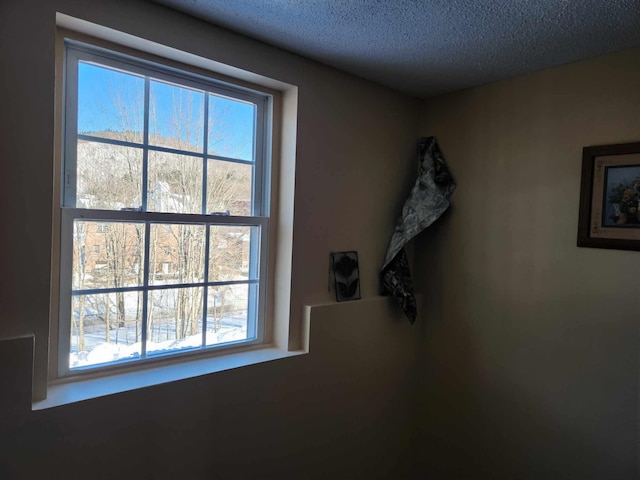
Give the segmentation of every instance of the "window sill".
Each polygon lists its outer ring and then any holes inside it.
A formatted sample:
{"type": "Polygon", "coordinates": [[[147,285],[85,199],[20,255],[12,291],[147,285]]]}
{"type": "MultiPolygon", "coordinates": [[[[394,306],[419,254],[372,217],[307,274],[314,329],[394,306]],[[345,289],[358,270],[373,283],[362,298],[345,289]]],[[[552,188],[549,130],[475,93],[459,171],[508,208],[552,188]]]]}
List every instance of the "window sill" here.
{"type": "Polygon", "coordinates": [[[217,357],[193,360],[177,363],[166,364],[142,370],[131,371],[88,379],[81,379],[68,382],[49,385],[46,399],[32,403],[32,410],[41,410],[91,399],[195,377],[251,365],[300,355],[308,352],[302,350],[290,352],[275,348],[262,348],[217,357]]]}

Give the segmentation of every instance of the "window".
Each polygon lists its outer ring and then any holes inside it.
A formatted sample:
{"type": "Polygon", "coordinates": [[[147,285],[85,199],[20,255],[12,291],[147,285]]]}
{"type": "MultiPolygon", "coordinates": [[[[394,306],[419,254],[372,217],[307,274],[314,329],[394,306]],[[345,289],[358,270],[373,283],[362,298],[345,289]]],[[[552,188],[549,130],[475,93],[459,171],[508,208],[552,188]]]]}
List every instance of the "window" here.
{"type": "Polygon", "coordinates": [[[183,355],[263,342],[269,205],[267,138],[271,96],[167,66],[73,41],[65,42],[64,138],[60,243],[61,247],[58,376],[173,355],[183,355]]]}

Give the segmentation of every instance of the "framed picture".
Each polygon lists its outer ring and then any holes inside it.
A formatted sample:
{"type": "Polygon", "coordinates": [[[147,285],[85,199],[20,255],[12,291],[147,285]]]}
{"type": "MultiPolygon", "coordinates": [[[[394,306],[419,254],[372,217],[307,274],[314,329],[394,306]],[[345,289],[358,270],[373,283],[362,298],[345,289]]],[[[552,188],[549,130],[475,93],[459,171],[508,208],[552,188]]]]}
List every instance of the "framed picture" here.
{"type": "Polygon", "coordinates": [[[360,290],[359,275],[358,256],[356,251],[350,251],[348,252],[332,252],[330,255],[331,266],[334,274],[334,282],[337,302],[361,299],[360,290]]]}
{"type": "Polygon", "coordinates": [[[582,173],[577,246],[588,247],[633,250],[640,250],[640,142],[633,143],[585,147],[583,151],[582,173]]]}

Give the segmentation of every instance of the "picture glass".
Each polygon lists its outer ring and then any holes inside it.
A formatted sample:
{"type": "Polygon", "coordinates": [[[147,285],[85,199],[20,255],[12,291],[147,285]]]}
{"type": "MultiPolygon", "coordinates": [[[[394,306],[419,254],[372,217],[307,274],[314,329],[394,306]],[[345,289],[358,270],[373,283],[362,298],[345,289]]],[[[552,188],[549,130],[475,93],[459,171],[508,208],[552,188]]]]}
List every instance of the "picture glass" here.
{"type": "Polygon", "coordinates": [[[640,212],[638,208],[640,200],[640,165],[618,166],[605,167],[604,180],[606,187],[606,195],[603,196],[603,212],[602,225],[606,227],[640,228],[640,212]]]}

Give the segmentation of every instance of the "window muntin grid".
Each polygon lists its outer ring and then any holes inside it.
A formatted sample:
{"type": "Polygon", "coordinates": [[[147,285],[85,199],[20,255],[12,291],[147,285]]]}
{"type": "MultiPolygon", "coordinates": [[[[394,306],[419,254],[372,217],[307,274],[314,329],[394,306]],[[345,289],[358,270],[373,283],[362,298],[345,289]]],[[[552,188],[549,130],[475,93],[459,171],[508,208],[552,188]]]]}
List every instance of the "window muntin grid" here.
{"type": "MultiPolygon", "coordinates": [[[[200,350],[240,343],[260,343],[263,339],[266,255],[268,189],[263,187],[267,169],[265,149],[268,96],[233,87],[101,49],[69,42],[67,46],[64,163],[61,233],[61,297],[58,375],[67,375],[72,370],[145,359],[161,354],[200,350]],[[80,104],[89,95],[78,72],[90,68],[103,70],[143,89],[123,96],[137,96],[143,105],[142,113],[134,104],[130,129],[94,130],[83,128],[88,122],[80,104]],[[170,136],[162,138],[152,127],[151,107],[161,111],[162,98],[156,95],[154,108],[151,99],[154,85],[156,89],[198,95],[202,109],[195,115],[202,120],[201,136],[186,134],[172,142],[170,136]],[[79,334],[73,335],[82,315],[99,317],[96,312],[103,314],[93,323],[105,324],[100,332],[107,344],[119,341],[120,327],[125,336],[135,333],[131,354],[119,356],[115,361],[72,361],[74,349],[79,350],[79,334]],[[231,148],[217,149],[210,145],[215,138],[209,125],[214,117],[210,107],[214,104],[236,105],[244,113],[240,123],[247,125],[250,110],[251,141],[234,156],[231,148]],[[111,258],[101,263],[98,255],[86,256],[87,234],[79,235],[80,226],[89,227],[95,235],[115,236],[119,227],[122,243],[116,248],[103,243],[90,245],[93,251],[111,253],[111,258]],[[219,333],[225,315],[239,304],[243,304],[239,322],[245,336],[226,337],[219,333]],[[125,163],[131,195],[113,196],[114,166],[125,163]],[[167,347],[154,339],[159,318],[173,317],[174,327],[165,322],[167,341],[189,337],[189,341],[167,347]],[[196,266],[179,265],[187,244],[192,257],[194,237],[199,242],[196,266]],[[236,195],[215,196],[225,186],[224,179],[242,183],[236,195]],[[81,168],[97,158],[103,162],[96,169],[97,179],[89,179],[81,168]],[[78,277],[88,261],[92,262],[93,271],[89,282],[80,284],[78,277]],[[103,308],[84,308],[90,296],[102,299],[103,308]],[[164,233],[174,242],[158,246],[157,237],[164,233]],[[187,322],[181,312],[186,302],[192,313],[187,322]],[[221,252],[232,259],[222,266],[217,259],[221,252]],[[172,180],[187,188],[177,194],[172,180]],[[115,340],[111,332],[114,316],[117,320],[115,340]],[[93,190],[87,194],[89,181],[93,181],[93,190]],[[165,163],[163,168],[154,167],[154,163],[165,163]],[[114,280],[109,283],[103,278],[110,275],[114,280]],[[165,173],[163,178],[154,168],[165,173]]],[[[177,105],[183,107],[182,96],[177,105]]]]}

